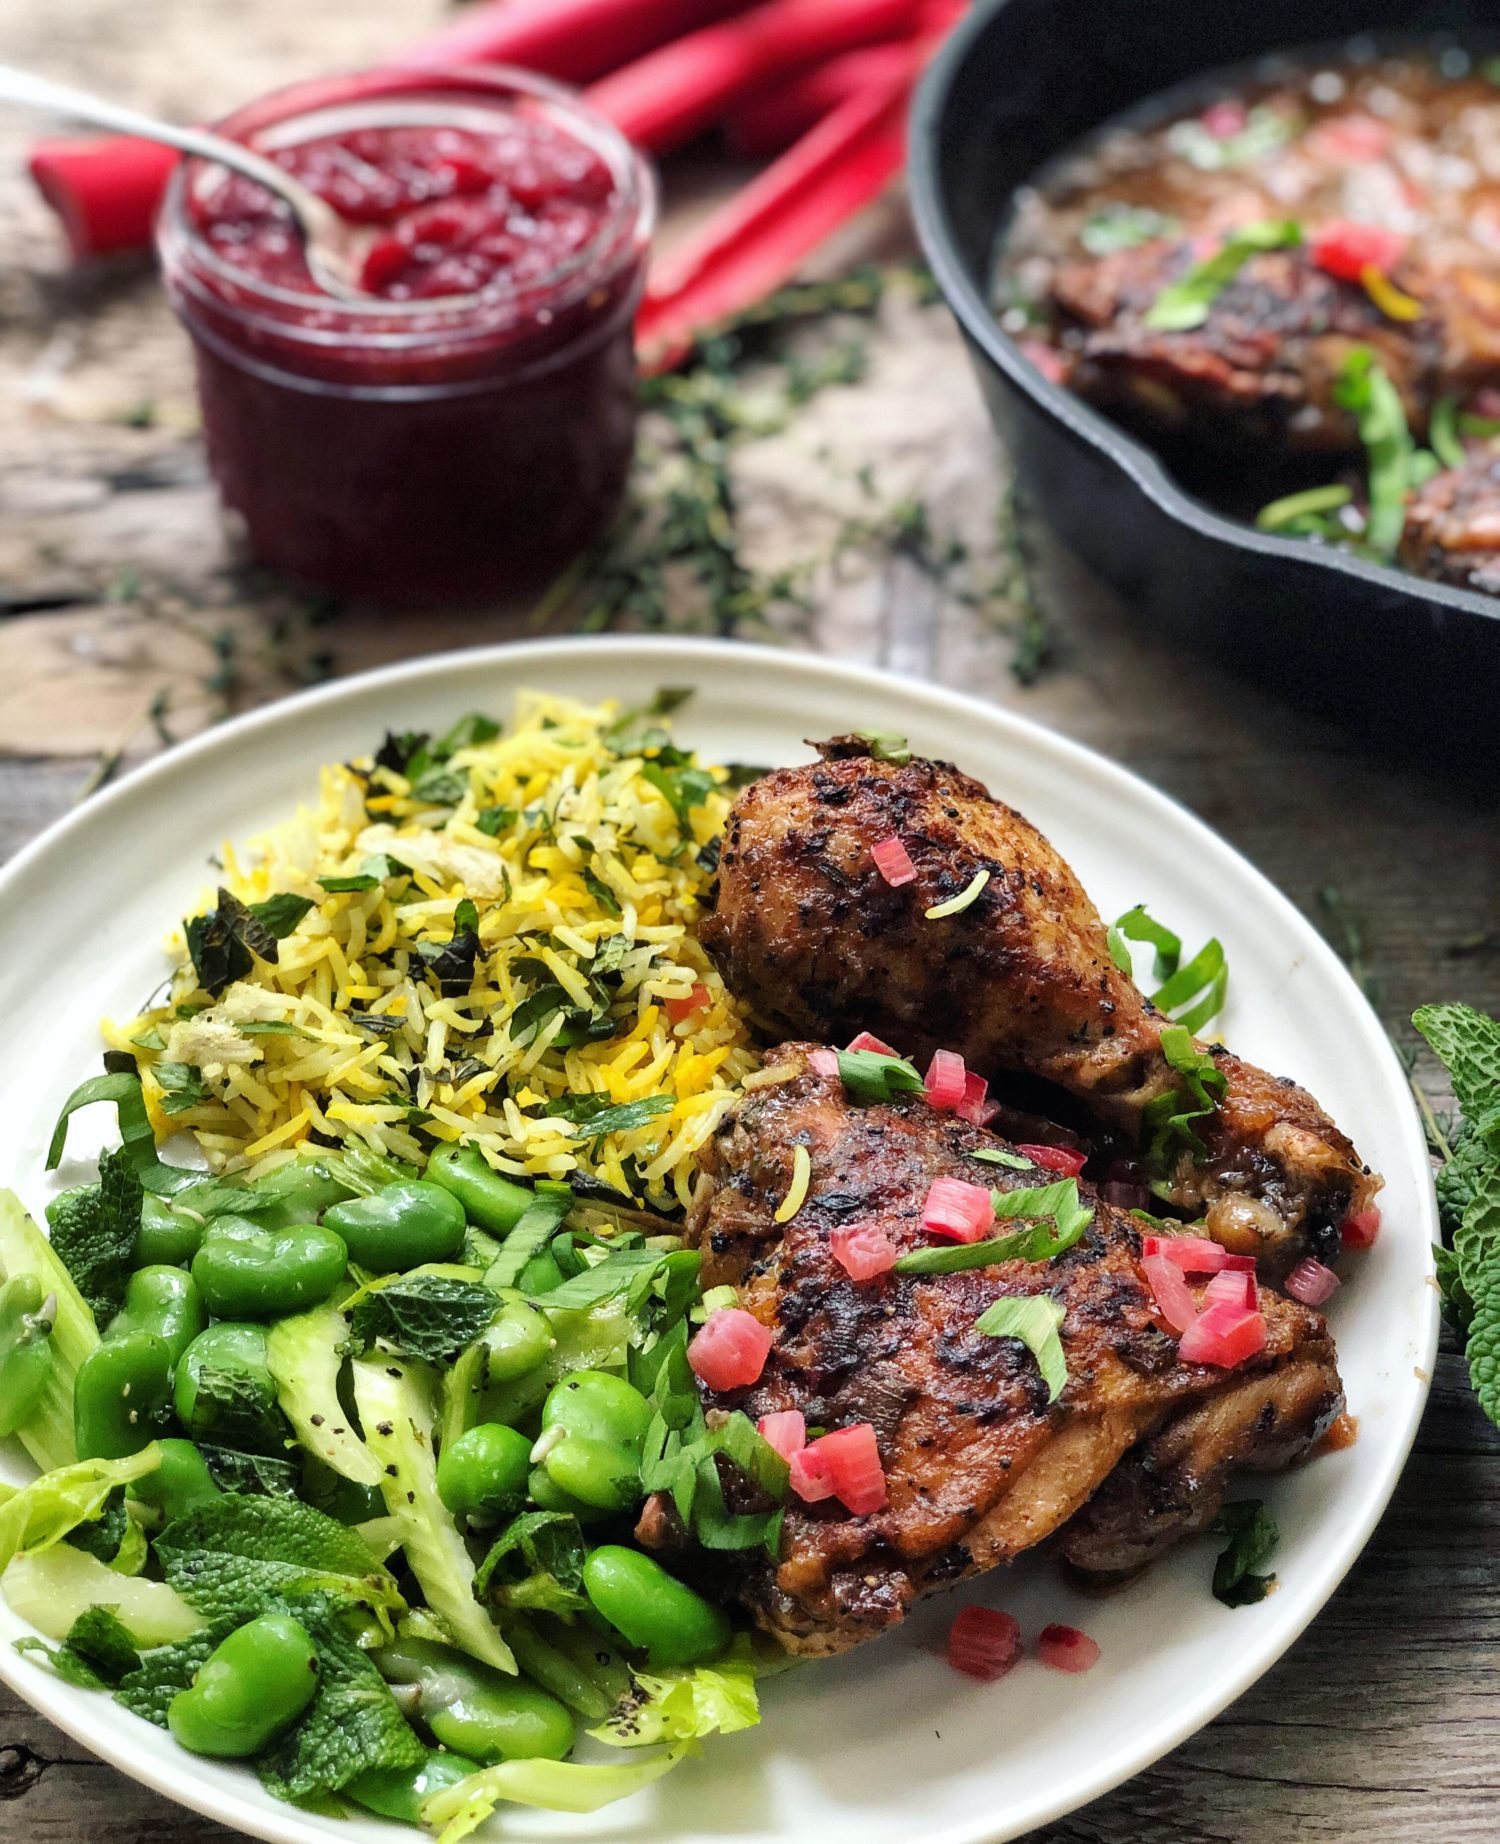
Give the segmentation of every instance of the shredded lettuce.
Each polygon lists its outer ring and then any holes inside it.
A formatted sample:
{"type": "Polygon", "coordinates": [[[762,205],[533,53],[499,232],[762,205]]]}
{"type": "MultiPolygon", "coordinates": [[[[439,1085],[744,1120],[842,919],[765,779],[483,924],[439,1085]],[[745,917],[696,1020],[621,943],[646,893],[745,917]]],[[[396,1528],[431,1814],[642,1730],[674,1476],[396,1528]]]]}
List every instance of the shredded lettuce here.
{"type": "Polygon", "coordinates": [[[684,1756],[695,1750],[695,1743],[685,1741],[671,1745],[649,1759],[622,1764],[599,1765],[535,1759],[506,1762],[485,1769],[434,1795],[423,1807],[423,1823],[439,1831],[438,1844],[457,1844],[486,1821],[499,1803],[509,1802],[552,1811],[590,1813],[641,1790],[670,1771],[684,1756]]]}
{"type": "Polygon", "coordinates": [[[305,1448],[346,1479],[362,1486],[379,1487],[382,1469],[349,1424],[349,1418],[339,1402],[338,1380],[348,1328],[341,1313],[329,1305],[274,1323],[267,1329],[266,1362],[277,1384],[279,1405],[305,1448]]]}
{"type": "Polygon", "coordinates": [[[517,1670],[513,1654],[489,1616],[474,1598],[475,1568],[464,1541],[438,1493],[434,1447],[434,1383],[429,1367],[378,1356],[353,1362],[354,1392],[367,1444],[380,1469],[380,1485],[390,1514],[401,1526],[403,1551],[430,1607],[447,1623],[456,1644],[474,1657],[510,1674],[517,1670]]]}
{"type": "Polygon", "coordinates": [[[757,1673],[748,1636],[741,1635],[726,1656],[712,1664],[635,1677],[635,1688],[605,1723],[589,1732],[596,1739],[614,1746],[629,1747],[700,1740],[714,1733],[729,1734],[758,1724],[760,1716],[756,1684],[757,1673]]]}
{"type": "Polygon", "coordinates": [[[43,1550],[59,1542],[79,1525],[99,1516],[114,1489],[155,1471],[160,1462],[160,1451],[154,1443],[124,1460],[92,1459],[49,1471],[22,1488],[0,1484],[0,1569],[4,1569],[19,1552],[43,1550]]]}
{"type": "Polygon", "coordinates": [[[56,1295],[56,1309],[51,1337],[52,1363],[45,1394],[17,1436],[32,1459],[44,1473],[75,1462],[72,1403],[74,1378],[81,1363],[101,1342],[93,1315],[66,1269],[12,1191],[0,1190],[0,1281],[28,1273],[35,1276],[46,1294],[56,1295]]]}
{"type": "Polygon", "coordinates": [[[65,1543],[15,1556],[0,1578],[0,1591],[13,1612],[52,1639],[66,1639],[76,1621],[91,1609],[110,1607],[137,1646],[146,1649],[174,1643],[202,1629],[203,1617],[168,1584],[141,1577],[122,1577],[98,1559],[65,1543]]]}

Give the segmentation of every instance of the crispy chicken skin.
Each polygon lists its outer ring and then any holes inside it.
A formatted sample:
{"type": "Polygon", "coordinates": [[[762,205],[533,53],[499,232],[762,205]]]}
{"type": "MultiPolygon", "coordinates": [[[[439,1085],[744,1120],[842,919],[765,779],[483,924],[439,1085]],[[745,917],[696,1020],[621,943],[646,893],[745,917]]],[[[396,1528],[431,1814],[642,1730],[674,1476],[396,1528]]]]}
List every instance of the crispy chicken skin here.
{"type": "Polygon", "coordinates": [[[1400,562],[1419,575],[1459,587],[1500,594],[1500,459],[1488,453],[1473,456],[1463,467],[1441,472],[1415,491],[1408,506],[1400,548],[1400,562]]]}
{"type": "Polygon", "coordinates": [[[1408,325],[1384,317],[1362,287],[1335,279],[1316,266],[1305,248],[1278,250],[1253,256],[1212,301],[1204,325],[1185,331],[1154,330],[1145,319],[1161,290],[1180,279],[1198,260],[1195,244],[1156,242],[1059,267],[1048,304],[1057,316],[1069,383],[1078,394],[1146,433],[1186,434],[1198,444],[1251,442],[1284,452],[1357,455],[1361,447],[1355,419],[1334,399],[1334,385],[1352,348],[1371,347],[1402,395],[1410,422],[1425,427],[1430,378],[1444,350],[1444,332],[1428,317],[1408,325]]]}
{"type": "MultiPolygon", "coordinates": [[[[701,933],[728,981],[773,1032],[841,1042],[865,1028],[921,1059],[946,1046],[989,1079],[1014,1071],[1047,1079],[1083,1101],[1106,1124],[1140,1137],[1147,1104],[1181,1086],[1160,1045],[1164,1020],[1110,958],[1103,923],[1072,871],[1037,829],[951,765],[915,758],[902,766],[872,758],[864,741],[845,737],[821,745],[819,763],[772,772],[742,791],[725,830],[716,906],[701,933]],[[918,873],[913,883],[892,889],[875,869],[870,848],[893,833],[904,842],[918,873]],[[977,899],[955,916],[929,921],[923,912],[963,891],[980,870],[989,876],[977,899]]],[[[1334,1259],[1344,1218],[1365,1208],[1378,1186],[1347,1139],[1304,1090],[1212,1046],[1228,1089],[1214,1116],[1196,1124],[1206,1151],[1179,1150],[1159,1177],[1172,1204],[1206,1218],[1209,1232],[1231,1249],[1256,1254],[1275,1275],[1307,1253],[1334,1259]]]]}
{"type": "MultiPolygon", "coordinates": [[[[1077,1516],[1136,1445],[1201,1407],[1265,1387],[1289,1366],[1319,1373],[1323,1387],[1300,1396],[1301,1419],[1281,1424],[1279,1458],[1290,1458],[1318,1435],[1342,1399],[1333,1353],[1321,1316],[1293,1302],[1263,1294],[1269,1337],[1264,1351],[1231,1372],[1180,1362],[1139,1270],[1139,1240],[1128,1218],[1079,1186],[1094,1220],[1075,1247],[1046,1263],[1011,1262],[935,1277],[882,1276],[856,1285],[831,1255],[830,1231],[855,1222],[879,1226],[902,1251],[932,1245],[920,1218],[931,1181],[945,1175],[1012,1190],[1035,1175],[976,1161],[974,1152],[1002,1142],[911,1095],[894,1104],[851,1105],[840,1081],[808,1066],[809,1045],[785,1044],[767,1057],[774,1081],[748,1092],[708,1145],[689,1230],[704,1252],[704,1283],[737,1287],[741,1303],[775,1333],[760,1382],[709,1403],[757,1416],[795,1407],[815,1426],[873,1423],[889,1488],[885,1510],[853,1518],[834,1501],[788,1507],[778,1564],[745,1554],[736,1590],[762,1626],[794,1653],[840,1652],[897,1624],[920,1593],[1010,1560],[1077,1516]],[[1016,1339],[978,1334],[974,1321],[999,1297],[1040,1294],[1060,1301],[1068,1381],[1054,1404],[1029,1351],[1016,1339]],[[805,1201],[785,1226],[773,1219],[790,1185],[796,1146],[808,1148],[812,1176],[805,1201]]],[[[1205,1501],[1222,1488],[1218,1475],[1242,1455],[1240,1444],[1202,1436],[1199,1464],[1205,1501]]],[[[1185,1465],[1201,1444],[1193,1422],[1185,1465]]]]}

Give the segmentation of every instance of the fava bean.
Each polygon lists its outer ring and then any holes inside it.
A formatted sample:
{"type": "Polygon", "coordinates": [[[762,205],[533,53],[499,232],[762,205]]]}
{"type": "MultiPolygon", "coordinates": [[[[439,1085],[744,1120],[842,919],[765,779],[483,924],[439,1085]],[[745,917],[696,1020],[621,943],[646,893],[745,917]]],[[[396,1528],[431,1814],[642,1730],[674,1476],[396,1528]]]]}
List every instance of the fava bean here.
{"type": "Polygon", "coordinates": [[[266,1336],[263,1326],[227,1321],[212,1325],[191,1343],[176,1366],[173,1395],[178,1419],[193,1439],[242,1447],[257,1451],[277,1451],[287,1429],[278,1405],[278,1388],[266,1361],[266,1336]],[[199,1391],[205,1373],[224,1373],[225,1386],[199,1391]]]}
{"type": "Polygon", "coordinates": [[[543,1465],[537,1465],[532,1470],[528,1480],[528,1493],[535,1505],[543,1510],[568,1513],[584,1524],[598,1523],[611,1515],[610,1511],[573,1497],[554,1483],[543,1465]]]}
{"type": "Polygon", "coordinates": [[[509,1233],[536,1198],[531,1190],[509,1180],[493,1170],[478,1149],[470,1145],[459,1144],[442,1147],[427,1161],[426,1179],[448,1191],[459,1201],[469,1221],[491,1234],[502,1237],[509,1233]]]}
{"type": "Polygon", "coordinates": [[[175,1695],[168,1707],[166,1722],[180,1746],[201,1755],[240,1758],[259,1753],[307,1708],[318,1688],[318,1659],[309,1633],[296,1621],[285,1615],[264,1615],[233,1631],[207,1659],[188,1688],[175,1695]]]}
{"type": "Polygon", "coordinates": [[[206,1225],[202,1218],[173,1209],[168,1203],[148,1192],[143,1195],[141,1222],[132,1257],[133,1264],[138,1267],[162,1265],[181,1267],[190,1264],[204,1237],[206,1225]]]}
{"type": "Polygon", "coordinates": [[[583,1569],[584,1590],[593,1606],[631,1645],[644,1650],[651,1665],[658,1667],[694,1665],[708,1661],[722,1652],[732,1635],[728,1620],[721,1611],[640,1551],[606,1544],[590,1552],[583,1569]]]}
{"type": "Polygon", "coordinates": [[[624,1379],[605,1371],[579,1370],[566,1375],[550,1390],[543,1408],[540,1463],[553,1485],[570,1497],[603,1510],[626,1510],[641,1497],[639,1480],[643,1440],[653,1412],[644,1396],[624,1379]]]}
{"type": "Polygon", "coordinates": [[[509,1511],[517,1510],[525,1496],[532,1441],[513,1428],[497,1423],[484,1423],[474,1427],[443,1447],[437,1463],[437,1485],[444,1504],[454,1515],[478,1523],[493,1523],[509,1511]]]}
{"type": "Polygon", "coordinates": [[[565,1278],[559,1265],[549,1249],[545,1249],[530,1258],[522,1269],[517,1283],[520,1290],[528,1295],[543,1296],[560,1286],[565,1278]]]}
{"type": "Polygon", "coordinates": [[[163,1339],[174,1363],[207,1325],[207,1313],[199,1290],[190,1272],[179,1267],[155,1264],[137,1269],[128,1279],[123,1308],[111,1320],[104,1334],[106,1342],[133,1332],[147,1332],[163,1339]]]}
{"type": "Polygon", "coordinates": [[[332,1230],[312,1224],[265,1230],[249,1219],[224,1216],[212,1222],[192,1265],[192,1274],[210,1310],[220,1318],[262,1319],[298,1313],[327,1299],[342,1278],[348,1262],[344,1241],[332,1230]]]}
{"type": "Polygon", "coordinates": [[[422,1726],[445,1747],[487,1766],[499,1761],[535,1758],[562,1759],[571,1751],[575,1738],[573,1717],[563,1703],[523,1677],[511,1677],[479,1664],[453,1649],[427,1641],[405,1639],[374,1654],[374,1662],[391,1682],[415,1686],[415,1713],[422,1726]]]}
{"type": "Polygon", "coordinates": [[[376,1192],[333,1205],[325,1214],[324,1225],[344,1239],[351,1260],[363,1268],[380,1273],[403,1271],[426,1263],[447,1261],[461,1250],[467,1226],[462,1202],[439,1184],[416,1180],[387,1186],[376,1192]]]}
{"type": "Polygon", "coordinates": [[[412,1825],[420,1825],[423,1804],[436,1793],[479,1771],[479,1763],[454,1753],[434,1749],[415,1769],[368,1769],[345,1785],[342,1791],[359,1804],[385,1817],[412,1825]]]}
{"type": "Polygon", "coordinates": [[[254,1197],[256,1206],[251,1213],[255,1222],[266,1229],[286,1228],[311,1223],[329,1208],[354,1194],[352,1187],[336,1176],[321,1161],[298,1158],[285,1163],[247,1187],[254,1197]]]}
{"type": "Polygon", "coordinates": [[[119,1459],[140,1451],[165,1430],[169,1420],[172,1397],[172,1359],[165,1341],[149,1332],[127,1332],[103,1343],[82,1360],[74,1380],[74,1438],[78,1458],[119,1459]]]}
{"type": "Polygon", "coordinates": [[[158,1469],[133,1483],[130,1488],[131,1495],[160,1512],[164,1523],[171,1522],[221,1493],[200,1451],[192,1442],[175,1437],[162,1439],[158,1442],[161,1458],[158,1469]]]}
{"type": "Polygon", "coordinates": [[[56,1308],[56,1295],[44,1295],[41,1283],[33,1274],[18,1274],[0,1286],[0,1436],[10,1436],[26,1423],[39,1404],[47,1388],[54,1361],[51,1339],[56,1308]]]}
{"type": "Polygon", "coordinates": [[[483,1349],[483,1384],[511,1381],[534,1370],[550,1356],[557,1343],[548,1320],[536,1307],[516,1297],[506,1302],[479,1341],[483,1349]]]}

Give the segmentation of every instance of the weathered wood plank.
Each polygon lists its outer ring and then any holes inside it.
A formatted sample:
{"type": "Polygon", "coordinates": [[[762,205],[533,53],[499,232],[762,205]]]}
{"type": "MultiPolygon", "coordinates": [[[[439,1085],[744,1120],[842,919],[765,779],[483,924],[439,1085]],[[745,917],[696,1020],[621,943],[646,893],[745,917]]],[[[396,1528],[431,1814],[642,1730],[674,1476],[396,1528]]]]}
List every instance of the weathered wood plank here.
{"type": "MultiPolygon", "coordinates": [[[[995,523],[1004,475],[956,339],[942,315],[897,307],[875,335],[861,380],[825,391],[785,431],[742,452],[736,473],[751,560],[766,569],[845,549],[843,566],[813,573],[813,617],[788,623],[787,640],[967,689],[1056,727],[1130,765],[1204,816],[1314,917],[1329,885],[1360,920],[1385,1019],[1399,1022],[1419,1000],[1454,995],[1500,1011],[1500,836],[1494,792],[1459,791],[1399,760],[1400,717],[1368,747],[1161,643],[1043,537],[1039,584],[1056,631],[1058,665],[1030,690],[1009,675],[1015,605],[993,587],[1002,570],[995,523]],[[840,540],[845,526],[914,496],[931,507],[937,540],[965,546],[967,602],[888,549],[863,561],[840,540]],[[878,481],[873,500],[859,486],[865,462],[878,481]]],[[[67,275],[51,222],[17,177],[0,182],[0,633],[0,861],[69,808],[105,753],[134,759],[158,746],[151,710],[178,736],[323,673],[529,631],[522,612],[500,609],[413,620],[355,608],[326,623],[311,603],[236,565],[223,540],[196,438],[188,354],[148,272],[67,275]]],[[[1280,1664],[1216,1723],[1126,1787],[1037,1835],[1037,1844],[1436,1844],[1495,1838],[1500,1724],[1500,1447],[1451,1355],[1444,1357],[1412,1462],[1374,1542],[1318,1622],[1280,1664]]],[[[184,117],[214,112],[296,74],[366,62],[442,15],[441,0],[262,1],[216,10],[189,0],[56,0],[0,17],[0,56],[184,117]]],[[[96,1762],[0,1690],[0,1834],[59,1844],[102,1832],[121,1844],[222,1834],[96,1762]]],[[[711,159],[673,182],[678,222],[724,181],[711,159]]],[[[29,124],[0,117],[0,171],[16,175],[29,124]]],[[[861,248],[890,247],[889,219],[863,227],[861,248]]]]}

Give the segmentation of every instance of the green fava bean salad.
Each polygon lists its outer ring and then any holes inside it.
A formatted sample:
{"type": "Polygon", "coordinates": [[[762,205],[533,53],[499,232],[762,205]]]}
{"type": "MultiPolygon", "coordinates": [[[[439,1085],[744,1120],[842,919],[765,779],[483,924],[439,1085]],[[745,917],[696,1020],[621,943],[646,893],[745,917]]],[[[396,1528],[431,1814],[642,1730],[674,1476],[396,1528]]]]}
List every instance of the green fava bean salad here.
{"type": "Polygon", "coordinates": [[[0,1434],[15,1434],[42,1470],[35,1484],[0,1496],[0,1583],[60,1676],[166,1731],[188,1754],[245,1766],[270,1793],[312,1813],[374,1814],[458,1844],[501,1802],[581,1813],[650,1783],[706,1738],[759,1720],[751,1632],[644,1553],[636,1523],[710,1555],[776,1553],[788,1471],[748,1418],[703,1396],[686,1354],[710,1313],[686,1227],[697,1153],[759,1060],[747,1028],[691,929],[712,878],[706,850],[729,808],[720,780],[645,721],[557,705],[524,720],[524,767],[507,768],[495,724],[467,718],[443,738],[396,734],[349,778],[343,847],[223,871],[224,884],[185,924],[170,996],[112,1044],[107,1067],[67,1097],[48,1157],[58,1167],[76,1113],[117,1124],[94,1181],[59,1192],[41,1229],[0,1191],[0,1434]],[[444,863],[451,848],[495,871],[471,890],[444,863]],[[553,807],[565,795],[580,815],[555,829],[553,807]],[[198,1141],[199,1163],[179,1162],[180,1135],[198,1141]]]}

